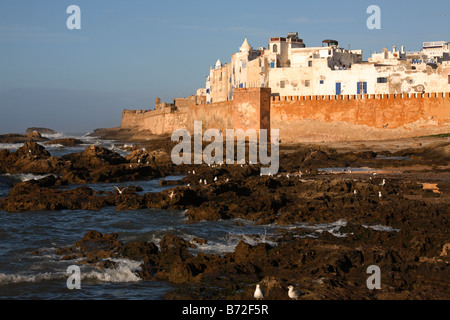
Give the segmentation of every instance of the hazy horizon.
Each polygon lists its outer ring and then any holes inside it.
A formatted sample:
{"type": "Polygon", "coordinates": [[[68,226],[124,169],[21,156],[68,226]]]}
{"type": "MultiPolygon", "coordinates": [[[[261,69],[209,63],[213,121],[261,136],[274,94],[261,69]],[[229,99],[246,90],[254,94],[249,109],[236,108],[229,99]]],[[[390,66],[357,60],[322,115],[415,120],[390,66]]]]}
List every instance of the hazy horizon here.
{"type": "Polygon", "coordinates": [[[228,1],[226,6],[211,1],[153,1],[135,0],[130,3],[120,2],[76,0],[66,1],[20,1],[4,0],[0,4],[0,133],[23,133],[29,127],[44,127],[63,132],[92,132],[95,128],[119,127],[123,109],[152,109],[156,96],[169,103],[176,97],[187,97],[205,85],[205,78],[216,61],[229,62],[232,54],[237,51],[245,37],[255,47],[266,47],[270,37],[286,36],[288,32],[297,32],[307,46],[321,46],[323,39],[337,39],[343,48],[362,49],[365,61],[372,52],[404,45],[407,51],[420,50],[424,41],[450,40],[450,4],[449,0],[411,1],[370,1],[350,0],[341,2],[325,1],[314,3],[303,1],[280,1],[276,3],[265,1],[228,1]],[[65,11],[69,5],[78,5],[81,10],[81,30],[69,30],[65,24],[69,16],[65,11]],[[369,16],[366,12],[369,5],[378,5],[381,9],[381,30],[369,30],[365,24],[369,16]]]}

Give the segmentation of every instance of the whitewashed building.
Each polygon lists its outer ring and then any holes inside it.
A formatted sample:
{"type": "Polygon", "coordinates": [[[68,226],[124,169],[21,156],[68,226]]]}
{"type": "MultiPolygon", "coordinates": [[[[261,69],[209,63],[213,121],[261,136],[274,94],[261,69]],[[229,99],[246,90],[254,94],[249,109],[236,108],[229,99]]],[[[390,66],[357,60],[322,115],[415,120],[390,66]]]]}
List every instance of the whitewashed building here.
{"type": "Polygon", "coordinates": [[[406,52],[403,45],[399,50],[394,45],[391,51],[384,48],[380,54],[376,52],[366,61],[362,61],[362,50],[348,50],[340,47],[337,40],[324,40],[321,47],[307,47],[297,33],[291,33],[286,37],[271,38],[266,48],[253,49],[246,38],[238,52],[232,55],[230,63],[224,64],[219,60],[211,69],[206,84],[207,103],[226,101],[232,99],[233,88],[270,87],[273,95],[288,96],[381,94],[397,94],[435,92],[450,92],[450,75],[449,42],[424,42],[422,51],[417,53],[406,52]]]}

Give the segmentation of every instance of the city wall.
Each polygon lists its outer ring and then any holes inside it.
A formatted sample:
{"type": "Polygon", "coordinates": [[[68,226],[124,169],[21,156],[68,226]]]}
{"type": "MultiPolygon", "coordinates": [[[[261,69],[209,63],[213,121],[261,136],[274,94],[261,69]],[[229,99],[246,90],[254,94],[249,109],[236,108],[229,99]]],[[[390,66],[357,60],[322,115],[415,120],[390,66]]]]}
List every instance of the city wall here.
{"type": "Polygon", "coordinates": [[[232,100],[218,103],[194,105],[173,110],[169,109],[150,111],[123,111],[121,127],[125,129],[140,130],[148,130],[157,135],[167,134],[171,135],[174,130],[183,128],[193,132],[194,121],[202,121],[204,130],[211,128],[220,129],[225,135],[226,129],[279,129],[281,142],[305,142],[394,139],[398,138],[413,137],[450,132],[450,93],[372,95],[306,96],[271,97],[270,88],[252,88],[250,89],[235,89],[232,100]]]}
{"type": "Polygon", "coordinates": [[[124,110],[122,115],[121,128],[135,130],[147,130],[156,135],[170,134],[177,129],[186,129],[193,133],[194,129],[194,121],[202,121],[203,126],[203,130],[212,128],[221,130],[225,136],[226,129],[242,129],[245,131],[249,129],[270,129],[270,105],[271,93],[270,89],[258,88],[252,89],[235,89],[233,100],[216,103],[192,105],[188,107],[179,108],[175,111],[170,107],[151,111],[141,110],[124,110]]]}
{"type": "Polygon", "coordinates": [[[371,140],[391,139],[429,135],[450,132],[450,98],[449,93],[426,93],[423,94],[356,95],[283,97],[272,97],[271,104],[271,127],[280,129],[280,137],[283,142],[307,142],[330,141],[371,140]]]}

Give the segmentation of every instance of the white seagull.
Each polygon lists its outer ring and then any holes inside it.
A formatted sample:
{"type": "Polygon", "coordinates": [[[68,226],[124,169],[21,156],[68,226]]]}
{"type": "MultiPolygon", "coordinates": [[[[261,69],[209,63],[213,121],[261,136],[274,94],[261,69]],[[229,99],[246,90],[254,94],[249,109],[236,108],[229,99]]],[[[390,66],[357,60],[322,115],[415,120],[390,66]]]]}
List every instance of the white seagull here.
{"type": "Polygon", "coordinates": [[[118,191],[121,196],[123,193],[128,187],[123,188],[121,189],[116,186],[113,187],[118,191]]]}
{"type": "Polygon", "coordinates": [[[384,178],[382,182],[380,185],[383,186],[386,184],[386,180],[384,178]]]}
{"type": "Polygon", "coordinates": [[[379,190],[378,196],[379,194],[379,198],[382,198],[382,194],[379,190]]]}
{"type": "Polygon", "coordinates": [[[169,196],[171,200],[172,198],[173,200],[174,195],[175,195],[173,190],[169,196]]]}
{"type": "Polygon", "coordinates": [[[258,284],[257,286],[256,284],[256,288],[254,294],[254,298],[258,300],[260,300],[264,299],[264,295],[262,290],[260,289],[260,285],[258,284]]]}
{"type": "Polygon", "coordinates": [[[216,176],[214,179],[215,183],[216,182],[218,178],[216,176]]]}
{"type": "Polygon", "coordinates": [[[288,294],[289,298],[294,299],[292,300],[296,300],[300,297],[300,293],[296,290],[295,290],[293,286],[289,286],[288,288],[289,290],[288,294]]]}

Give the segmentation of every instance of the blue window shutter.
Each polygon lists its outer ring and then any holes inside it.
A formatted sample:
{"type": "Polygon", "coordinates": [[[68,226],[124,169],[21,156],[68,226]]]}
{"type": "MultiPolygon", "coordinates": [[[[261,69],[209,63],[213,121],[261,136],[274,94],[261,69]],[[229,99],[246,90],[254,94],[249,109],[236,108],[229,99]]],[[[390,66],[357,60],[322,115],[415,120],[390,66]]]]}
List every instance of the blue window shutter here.
{"type": "Polygon", "coordinates": [[[270,65],[271,68],[274,68],[275,66],[274,62],[271,62],[270,65]]]}
{"type": "Polygon", "coordinates": [[[367,94],[367,82],[364,82],[364,94],[367,94]]]}
{"type": "Polygon", "coordinates": [[[336,95],[341,95],[341,83],[338,83],[337,81],[336,86],[336,95]]]}
{"type": "Polygon", "coordinates": [[[357,85],[357,93],[358,95],[361,94],[360,82],[358,82],[357,85]]]}

